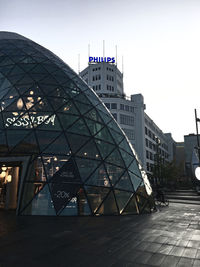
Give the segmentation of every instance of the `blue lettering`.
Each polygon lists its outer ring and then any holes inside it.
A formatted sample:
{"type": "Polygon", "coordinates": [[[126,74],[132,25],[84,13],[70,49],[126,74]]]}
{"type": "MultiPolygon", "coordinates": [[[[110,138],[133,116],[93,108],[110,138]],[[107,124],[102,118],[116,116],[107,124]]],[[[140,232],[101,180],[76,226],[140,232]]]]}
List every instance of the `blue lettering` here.
{"type": "Polygon", "coordinates": [[[116,58],[112,57],[112,62],[110,63],[115,63],[115,59],[116,58]]]}
{"type": "Polygon", "coordinates": [[[89,57],[89,61],[90,63],[93,59],[93,57],[89,57]]]}
{"type": "Polygon", "coordinates": [[[94,57],[94,62],[98,62],[98,57],[94,57]]]}

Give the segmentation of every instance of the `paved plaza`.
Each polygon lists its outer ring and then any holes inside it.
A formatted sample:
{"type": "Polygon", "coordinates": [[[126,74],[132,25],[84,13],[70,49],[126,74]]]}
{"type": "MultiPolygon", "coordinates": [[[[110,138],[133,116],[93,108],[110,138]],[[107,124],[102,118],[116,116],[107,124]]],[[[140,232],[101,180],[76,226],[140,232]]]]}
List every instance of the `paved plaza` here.
{"type": "Polygon", "coordinates": [[[93,267],[108,266],[118,267],[141,266],[165,266],[169,267],[178,266],[200,266],[200,205],[188,205],[184,204],[170,203],[170,207],[162,207],[159,211],[149,214],[126,216],[88,217],[36,217],[32,216],[22,217],[15,217],[14,213],[10,212],[6,213],[2,211],[0,213],[0,267],[13,266],[47,266],[64,267],[89,266],[93,267]]]}

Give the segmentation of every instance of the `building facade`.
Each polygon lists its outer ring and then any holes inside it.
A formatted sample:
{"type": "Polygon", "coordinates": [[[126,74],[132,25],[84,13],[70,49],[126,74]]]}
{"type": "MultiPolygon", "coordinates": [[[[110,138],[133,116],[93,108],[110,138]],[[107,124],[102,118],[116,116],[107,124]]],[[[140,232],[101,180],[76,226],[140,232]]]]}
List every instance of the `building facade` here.
{"type": "Polygon", "coordinates": [[[171,135],[172,134],[164,134],[160,128],[155,123],[145,112],[144,97],[140,94],[134,94],[129,98],[125,95],[123,83],[123,75],[119,70],[115,64],[103,62],[99,63],[91,63],[83,70],[79,74],[98,95],[102,100],[129,139],[131,143],[137,152],[139,158],[144,168],[150,176],[153,174],[153,170],[156,164],[156,160],[158,153],[162,160],[163,161],[171,161],[174,157],[174,153],[175,143],[171,135]]]}

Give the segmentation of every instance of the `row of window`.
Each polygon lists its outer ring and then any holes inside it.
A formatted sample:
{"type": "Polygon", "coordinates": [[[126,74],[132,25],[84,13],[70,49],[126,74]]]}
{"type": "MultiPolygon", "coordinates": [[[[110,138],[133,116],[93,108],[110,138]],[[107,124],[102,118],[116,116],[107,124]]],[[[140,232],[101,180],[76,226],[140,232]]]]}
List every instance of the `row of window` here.
{"type": "Polygon", "coordinates": [[[94,68],[91,70],[96,71],[101,69],[101,67],[96,67],[98,68],[94,68]]]}
{"type": "Polygon", "coordinates": [[[107,80],[112,81],[114,81],[114,77],[110,75],[107,75],[107,80]]]}
{"type": "Polygon", "coordinates": [[[120,114],[120,122],[121,124],[133,126],[134,124],[134,117],[122,114],[120,114]]]}
{"type": "Polygon", "coordinates": [[[99,80],[101,79],[101,75],[99,74],[94,76],[93,76],[92,80],[94,81],[99,80]]]}
{"type": "MultiPolygon", "coordinates": [[[[145,134],[151,138],[152,139],[154,140],[152,141],[158,142],[159,139],[157,138],[153,132],[149,129],[148,130],[146,126],[145,129],[145,134]]],[[[168,146],[164,143],[161,144],[161,145],[164,149],[168,151],[168,146]]],[[[146,146],[148,146],[147,143],[146,146]]],[[[151,148],[150,145],[149,147],[151,148]]]]}
{"type": "Polygon", "coordinates": [[[101,84],[93,86],[93,90],[98,91],[96,90],[101,90],[101,84]]]}
{"type": "Polygon", "coordinates": [[[167,153],[160,149],[159,150],[157,155],[157,153],[155,154],[154,154],[151,152],[147,150],[146,151],[146,158],[152,160],[156,161],[157,159],[158,153],[160,155],[164,158],[167,159],[169,156],[167,153]]]}
{"type": "Polygon", "coordinates": [[[117,104],[115,103],[105,103],[106,107],[109,109],[117,109],[117,104]]]}
{"type": "Polygon", "coordinates": [[[133,113],[134,111],[134,107],[122,104],[120,104],[120,110],[124,110],[129,112],[129,111],[133,113]]]}
{"type": "Polygon", "coordinates": [[[113,69],[108,67],[107,66],[107,70],[112,71],[113,73],[113,69]]]}
{"type": "Polygon", "coordinates": [[[107,85],[107,90],[112,91],[114,91],[114,87],[110,85],[107,85]]]}

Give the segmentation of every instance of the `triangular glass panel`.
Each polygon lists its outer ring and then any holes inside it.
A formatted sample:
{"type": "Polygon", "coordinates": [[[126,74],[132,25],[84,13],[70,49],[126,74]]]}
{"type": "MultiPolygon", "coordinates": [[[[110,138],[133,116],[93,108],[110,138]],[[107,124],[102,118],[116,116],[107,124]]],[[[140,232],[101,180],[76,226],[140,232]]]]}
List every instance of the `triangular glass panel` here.
{"type": "Polygon", "coordinates": [[[100,99],[98,97],[95,93],[94,94],[90,88],[89,90],[87,86],[87,88],[85,87],[86,90],[84,90],[84,93],[95,106],[101,103],[100,99]]]}
{"type": "Polygon", "coordinates": [[[16,81],[15,85],[18,86],[22,85],[26,85],[30,86],[30,85],[35,83],[35,82],[31,76],[27,74],[26,74],[22,76],[21,75],[21,79],[17,81],[16,81]]]}
{"type": "Polygon", "coordinates": [[[85,104],[77,101],[76,102],[74,98],[74,100],[75,104],[81,114],[85,114],[86,113],[93,108],[93,106],[89,104],[85,104]]]}
{"type": "Polygon", "coordinates": [[[60,132],[52,131],[46,131],[40,130],[36,130],[35,132],[36,134],[40,149],[40,151],[42,151],[47,148],[47,146],[55,141],[56,138],[60,136],[60,132]]]}
{"type": "Polygon", "coordinates": [[[0,153],[4,153],[5,151],[5,154],[8,150],[6,138],[5,133],[5,131],[0,130],[0,153]]]}
{"type": "MultiPolygon", "coordinates": [[[[47,89],[48,91],[48,96],[50,97],[54,97],[63,98],[67,100],[71,99],[70,98],[70,96],[64,91],[62,86],[57,87],[59,86],[57,85],[55,86],[54,84],[54,88],[47,89]]],[[[49,84],[48,87],[47,85],[43,85],[43,89],[45,89],[45,87],[47,87],[49,88],[49,84]]]]}
{"type": "MultiPolygon", "coordinates": [[[[56,84],[54,85],[58,85],[58,81],[57,83],[56,79],[53,78],[50,74],[47,76],[46,77],[44,73],[43,77],[41,77],[40,82],[43,84],[49,85],[48,84],[53,85],[56,84]]],[[[35,75],[35,78],[37,78],[37,75],[39,74],[35,75]]]]}
{"type": "Polygon", "coordinates": [[[90,178],[85,181],[85,184],[95,186],[109,187],[111,186],[110,183],[109,179],[103,164],[101,164],[96,170],[95,172],[91,174],[90,178]]]}
{"type": "Polygon", "coordinates": [[[98,149],[100,152],[102,159],[104,159],[114,150],[115,146],[113,144],[109,144],[107,143],[102,140],[96,140],[98,139],[94,140],[98,148],[98,149]]]}
{"type": "Polygon", "coordinates": [[[62,135],[61,135],[46,148],[45,147],[44,153],[55,154],[68,154],[70,153],[70,149],[66,141],[66,138],[63,133],[62,135]]]}
{"type": "Polygon", "coordinates": [[[16,98],[5,99],[7,100],[3,100],[1,101],[5,104],[2,104],[3,110],[7,112],[8,111],[12,111],[17,114],[18,113],[19,115],[22,111],[24,112],[27,110],[24,108],[24,104],[22,99],[18,97],[14,97],[16,98]]]}
{"type": "Polygon", "coordinates": [[[35,64],[31,63],[18,63],[17,65],[26,72],[30,72],[32,68],[33,69],[35,66],[35,64]]]}
{"type": "Polygon", "coordinates": [[[121,133],[123,132],[119,133],[115,131],[110,128],[109,127],[110,132],[114,139],[116,144],[118,145],[122,140],[124,137],[123,133],[121,133]]]}
{"type": "Polygon", "coordinates": [[[128,168],[128,170],[132,172],[138,176],[140,178],[142,178],[141,172],[140,171],[136,160],[134,160],[130,165],[128,168]]]}
{"type": "Polygon", "coordinates": [[[59,211],[59,216],[75,216],[79,215],[78,212],[78,199],[76,196],[72,198],[71,199],[67,204],[61,211],[60,213],[59,211]]]}
{"type": "Polygon", "coordinates": [[[9,76],[9,81],[14,85],[24,77],[25,73],[24,74],[20,74],[9,76]]]}
{"type": "Polygon", "coordinates": [[[76,121],[72,126],[67,129],[67,132],[75,133],[80,132],[82,135],[91,136],[91,135],[88,129],[85,124],[84,120],[80,119],[76,121]]]}
{"type": "Polygon", "coordinates": [[[128,153],[132,155],[133,155],[133,153],[129,145],[127,139],[126,141],[126,137],[119,145],[119,147],[123,149],[128,153]]]}
{"type": "Polygon", "coordinates": [[[128,174],[126,171],[120,178],[118,182],[115,185],[115,187],[116,189],[120,189],[129,191],[134,192],[134,190],[128,174]]]}
{"type": "Polygon", "coordinates": [[[109,115],[111,114],[106,114],[99,110],[98,109],[98,114],[99,112],[101,119],[105,122],[103,123],[107,124],[112,120],[114,119],[109,115]]]}
{"type": "Polygon", "coordinates": [[[24,58],[20,60],[20,63],[37,63],[37,61],[32,58],[33,57],[28,56],[24,57],[24,58]]]}
{"type": "Polygon", "coordinates": [[[9,77],[14,75],[25,74],[24,70],[19,67],[20,66],[15,65],[14,67],[9,74],[9,77]]]}
{"type": "Polygon", "coordinates": [[[105,188],[92,186],[84,186],[90,205],[91,208],[93,213],[95,213],[104,199],[106,197],[110,190],[109,188],[105,188]]]}
{"type": "Polygon", "coordinates": [[[105,140],[110,143],[115,144],[113,139],[111,135],[110,134],[110,133],[106,127],[105,127],[99,131],[94,137],[96,140],[96,138],[98,139],[105,140]]]}
{"type": "Polygon", "coordinates": [[[60,70],[56,65],[49,62],[50,63],[43,63],[39,64],[41,65],[47,70],[49,71],[47,72],[53,73],[57,71],[58,70],[60,70]]]}
{"type": "Polygon", "coordinates": [[[8,92],[5,94],[4,95],[2,99],[2,100],[9,99],[13,99],[15,97],[19,97],[19,93],[17,91],[14,87],[10,87],[12,88],[9,88],[9,90],[10,91],[4,90],[8,92]]]}
{"type": "Polygon", "coordinates": [[[31,133],[20,142],[11,150],[13,154],[14,153],[18,153],[29,154],[31,153],[32,155],[34,154],[38,154],[40,152],[38,144],[36,140],[35,135],[34,133],[31,133]]]}
{"type": "Polygon", "coordinates": [[[62,73],[60,69],[57,71],[50,74],[58,81],[58,83],[62,85],[62,84],[66,83],[69,79],[69,77],[64,73],[62,73]]]}
{"type": "Polygon", "coordinates": [[[142,213],[145,207],[148,203],[148,200],[140,195],[138,193],[136,196],[137,203],[140,213],[142,213]]]}
{"type": "Polygon", "coordinates": [[[53,113],[54,112],[51,106],[45,97],[31,96],[25,97],[23,96],[22,98],[26,108],[29,112],[31,115],[31,112],[45,112],[45,111],[53,113]]]}
{"type": "Polygon", "coordinates": [[[9,88],[12,87],[12,86],[9,80],[5,78],[2,78],[1,81],[1,85],[0,83],[1,90],[0,95],[2,98],[3,96],[4,95],[6,94],[3,94],[2,93],[3,90],[9,87],[9,88]],[[1,95],[2,94],[2,97],[1,95]]]}
{"type": "MultiPolygon", "coordinates": [[[[36,155],[35,157],[31,156],[31,162],[30,160],[28,170],[26,176],[24,180],[30,182],[35,182],[36,189],[36,193],[37,191],[38,193],[41,188],[41,183],[47,182],[46,175],[42,159],[41,157],[36,155]]],[[[29,154],[30,156],[30,153],[29,154]]]]}
{"type": "Polygon", "coordinates": [[[126,207],[125,208],[122,213],[122,215],[135,214],[139,214],[139,210],[135,196],[133,196],[126,207]]]}
{"type": "Polygon", "coordinates": [[[125,168],[125,166],[121,156],[119,152],[119,150],[117,147],[105,160],[106,162],[114,164],[121,167],[125,168]]]}
{"type": "Polygon", "coordinates": [[[92,104],[84,94],[82,94],[84,93],[80,94],[76,96],[75,95],[74,101],[77,101],[82,103],[86,105],[87,105],[91,106],[89,105],[94,106],[92,104]]]}
{"type": "Polygon", "coordinates": [[[123,159],[125,163],[126,167],[129,167],[131,163],[134,159],[135,158],[123,150],[121,149],[120,148],[120,152],[123,159]]]}
{"type": "Polygon", "coordinates": [[[91,109],[88,113],[84,114],[84,117],[86,117],[97,122],[103,123],[103,121],[99,115],[96,109],[92,108],[94,109],[91,109]]]}
{"type": "Polygon", "coordinates": [[[84,158],[80,158],[76,157],[75,159],[78,169],[82,182],[84,182],[94,171],[98,166],[99,164],[100,166],[101,161],[97,160],[93,160],[84,158]]]}
{"type": "Polygon", "coordinates": [[[117,123],[112,119],[108,124],[108,127],[112,129],[113,130],[114,130],[120,134],[122,134],[122,132],[119,127],[117,123]]]}
{"type": "Polygon", "coordinates": [[[68,114],[66,114],[58,112],[57,113],[58,118],[59,116],[60,122],[64,130],[67,130],[73,123],[79,119],[79,116],[68,114]]]}
{"type": "Polygon", "coordinates": [[[99,208],[96,212],[96,214],[101,215],[118,215],[119,213],[116,203],[116,202],[113,192],[111,191],[99,208]]]}
{"type": "Polygon", "coordinates": [[[74,153],[82,147],[90,138],[90,137],[74,134],[73,134],[66,132],[67,139],[69,143],[73,153],[74,153]]]}
{"type": "MultiPolygon", "coordinates": [[[[33,79],[35,82],[39,82],[41,81],[43,83],[47,83],[45,84],[51,83],[52,78],[53,79],[49,74],[43,73],[34,73],[30,72],[29,74],[33,79]]],[[[55,84],[55,81],[54,82],[55,84]]]]}
{"type": "Polygon", "coordinates": [[[85,158],[96,159],[99,154],[98,150],[97,149],[94,141],[92,140],[90,140],[90,141],[86,143],[82,148],[81,146],[81,149],[76,152],[76,156],[79,156],[85,158]]]}
{"type": "Polygon", "coordinates": [[[122,213],[128,202],[133,194],[134,193],[128,192],[127,192],[119,190],[114,190],[115,195],[119,209],[120,214],[122,213]]]}
{"type": "Polygon", "coordinates": [[[40,74],[49,74],[45,68],[42,68],[44,67],[40,64],[39,64],[35,65],[35,67],[31,70],[31,74],[37,74],[35,73],[40,74]]]}
{"type": "Polygon", "coordinates": [[[63,102],[61,106],[60,104],[60,108],[58,108],[57,112],[68,114],[80,115],[80,114],[72,101],[69,101],[65,99],[63,99],[63,102]]]}
{"type": "Polygon", "coordinates": [[[8,65],[10,66],[0,66],[0,71],[3,75],[7,76],[12,69],[13,67],[13,65],[8,65]]]}
{"type": "Polygon", "coordinates": [[[5,56],[3,57],[1,57],[0,60],[0,65],[2,66],[11,65],[15,63],[9,58],[5,56]]]}
{"type": "Polygon", "coordinates": [[[106,163],[105,162],[105,166],[110,180],[113,186],[114,186],[114,185],[119,179],[125,171],[125,169],[119,167],[106,163]]]}
{"type": "Polygon", "coordinates": [[[10,150],[23,140],[29,133],[30,135],[30,131],[26,130],[8,130],[6,131],[8,143],[9,149],[10,150]]]}
{"type": "MultiPolygon", "coordinates": [[[[56,214],[49,189],[48,185],[46,184],[43,188],[34,198],[31,202],[21,214],[24,215],[51,215],[55,216],[56,214]]],[[[33,185],[34,187],[34,184],[33,185]]]]}
{"type": "MultiPolygon", "coordinates": [[[[31,85],[33,86],[27,87],[19,87],[19,91],[21,95],[30,97],[34,97],[37,96],[37,98],[45,96],[45,95],[42,89],[41,90],[39,85],[35,83],[36,84],[31,85]]],[[[41,99],[37,99],[38,101],[41,99]]]]}
{"type": "Polygon", "coordinates": [[[101,130],[104,126],[103,124],[96,122],[95,122],[92,120],[85,118],[85,121],[91,133],[91,135],[94,135],[101,130]]]}
{"type": "Polygon", "coordinates": [[[141,179],[132,173],[130,171],[129,173],[131,180],[132,183],[135,191],[137,191],[137,190],[140,185],[142,181],[142,179],[141,179]]]}

